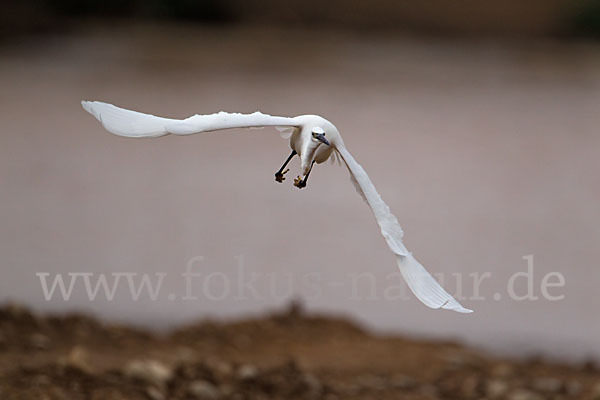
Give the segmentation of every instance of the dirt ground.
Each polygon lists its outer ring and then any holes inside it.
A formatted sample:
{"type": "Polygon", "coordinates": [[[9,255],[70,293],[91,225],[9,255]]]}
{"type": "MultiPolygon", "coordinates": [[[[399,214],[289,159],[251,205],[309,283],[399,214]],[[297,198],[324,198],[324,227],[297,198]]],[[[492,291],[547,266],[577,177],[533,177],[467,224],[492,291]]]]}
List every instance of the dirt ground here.
{"type": "Polygon", "coordinates": [[[150,399],[368,399],[499,399],[522,400],[551,399],[600,399],[600,370],[592,363],[576,366],[552,364],[539,360],[513,361],[493,358],[453,343],[434,343],[399,337],[377,336],[344,319],[306,314],[298,305],[292,304],[286,310],[261,317],[232,322],[203,321],[162,336],[127,327],[107,325],[85,315],[39,316],[22,307],[11,305],[0,308],[0,399],[150,399]]]}

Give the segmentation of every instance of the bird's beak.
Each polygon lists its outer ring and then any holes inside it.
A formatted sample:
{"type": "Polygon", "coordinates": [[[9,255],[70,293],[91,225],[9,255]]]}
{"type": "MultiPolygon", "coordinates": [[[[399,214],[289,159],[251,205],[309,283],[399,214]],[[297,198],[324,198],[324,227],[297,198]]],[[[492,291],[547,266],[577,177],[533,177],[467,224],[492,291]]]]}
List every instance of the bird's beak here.
{"type": "Polygon", "coordinates": [[[328,146],[330,146],[330,142],[325,138],[325,134],[323,133],[319,134],[314,135],[315,138],[321,142],[327,145],[328,146]]]}

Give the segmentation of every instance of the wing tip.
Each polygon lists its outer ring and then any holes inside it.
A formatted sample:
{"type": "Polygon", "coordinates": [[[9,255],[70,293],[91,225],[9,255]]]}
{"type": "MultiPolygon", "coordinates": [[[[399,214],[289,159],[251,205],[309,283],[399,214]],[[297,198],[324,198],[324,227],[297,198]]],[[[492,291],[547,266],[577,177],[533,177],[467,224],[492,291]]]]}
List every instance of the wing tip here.
{"type": "Polygon", "coordinates": [[[468,309],[464,307],[459,305],[458,307],[454,307],[450,308],[446,307],[441,307],[448,310],[453,311],[460,313],[467,314],[473,313],[473,311],[472,309],[468,309]]]}
{"type": "Polygon", "coordinates": [[[96,111],[99,111],[94,106],[101,102],[93,101],[81,100],[81,105],[85,111],[86,111],[92,115],[97,119],[100,121],[100,114],[96,111]]]}
{"type": "Polygon", "coordinates": [[[448,298],[446,302],[439,307],[437,308],[439,308],[466,314],[471,313],[474,311],[472,310],[464,307],[456,300],[452,297],[448,298]]]}
{"type": "Polygon", "coordinates": [[[411,290],[414,294],[423,304],[432,309],[443,309],[466,314],[474,311],[464,307],[437,282],[413,256],[410,252],[408,256],[396,255],[397,264],[404,279],[411,290]]]}
{"type": "Polygon", "coordinates": [[[81,104],[83,108],[83,109],[90,113],[92,113],[91,103],[92,103],[91,101],[83,100],[82,99],[81,104]]]}

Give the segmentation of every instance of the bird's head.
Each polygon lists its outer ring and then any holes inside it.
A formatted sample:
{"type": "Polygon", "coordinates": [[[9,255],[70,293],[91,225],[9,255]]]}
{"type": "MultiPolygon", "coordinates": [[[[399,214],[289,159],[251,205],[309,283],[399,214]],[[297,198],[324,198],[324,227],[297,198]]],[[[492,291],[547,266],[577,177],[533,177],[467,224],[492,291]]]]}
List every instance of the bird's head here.
{"type": "Polygon", "coordinates": [[[320,126],[316,126],[311,129],[311,141],[315,144],[316,144],[315,148],[319,146],[321,144],[325,144],[326,146],[330,146],[331,144],[327,138],[326,139],[326,134],[324,129],[320,126]]]}
{"type": "Polygon", "coordinates": [[[307,173],[317,153],[317,149],[324,148],[328,148],[332,145],[327,136],[326,130],[321,126],[314,126],[309,129],[307,129],[303,132],[302,139],[300,156],[301,160],[301,167],[305,175],[307,173]]]}

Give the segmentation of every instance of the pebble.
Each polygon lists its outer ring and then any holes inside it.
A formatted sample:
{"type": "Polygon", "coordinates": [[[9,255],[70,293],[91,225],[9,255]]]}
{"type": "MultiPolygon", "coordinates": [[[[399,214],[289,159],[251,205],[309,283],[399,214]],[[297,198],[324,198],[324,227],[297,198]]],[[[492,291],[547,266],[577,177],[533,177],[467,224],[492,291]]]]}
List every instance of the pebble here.
{"type": "Polygon", "coordinates": [[[321,383],[314,375],[310,374],[305,374],[303,378],[305,385],[306,383],[308,395],[311,398],[319,398],[322,393],[323,388],[321,383]]]}
{"type": "Polygon", "coordinates": [[[243,380],[249,380],[253,379],[257,376],[258,372],[258,370],[255,366],[247,364],[246,365],[242,365],[239,369],[237,374],[240,379],[243,380]]]}
{"type": "Polygon", "coordinates": [[[194,350],[188,347],[178,347],[175,352],[175,356],[178,362],[190,362],[194,360],[195,359],[195,355],[194,350]]]}
{"type": "Polygon", "coordinates": [[[498,379],[493,379],[488,381],[486,385],[486,395],[492,399],[496,399],[504,396],[508,391],[509,387],[508,383],[502,380],[498,379]]]}
{"type": "Polygon", "coordinates": [[[210,382],[202,380],[196,380],[191,383],[188,388],[188,394],[189,394],[196,399],[201,400],[214,400],[219,398],[220,396],[218,388],[210,382]]]}
{"type": "Polygon", "coordinates": [[[206,360],[207,366],[215,372],[218,376],[223,377],[229,377],[233,373],[233,369],[231,365],[227,362],[220,359],[211,357],[206,360]]]}
{"type": "Polygon", "coordinates": [[[75,346],[69,353],[66,358],[65,363],[66,365],[79,370],[87,373],[91,373],[92,369],[89,363],[89,356],[87,352],[83,347],[79,346],[75,346]]]}
{"type": "Polygon", "coordinates": [[[165,400],[165,395],[158,389],[155,387],[151,386],[146,389],[146,393],[147,397],[151,400],[165,400]]]}
{"type": "Polygon", "coordinates": [[[170,369],[160,362],[155,360],[133,360],[126,364],[124,371],[125,376],[131,379],[138,380],[160,387],[164,386],[167,382],[167,381],[171,379],[172,373],[170,369]]]}

